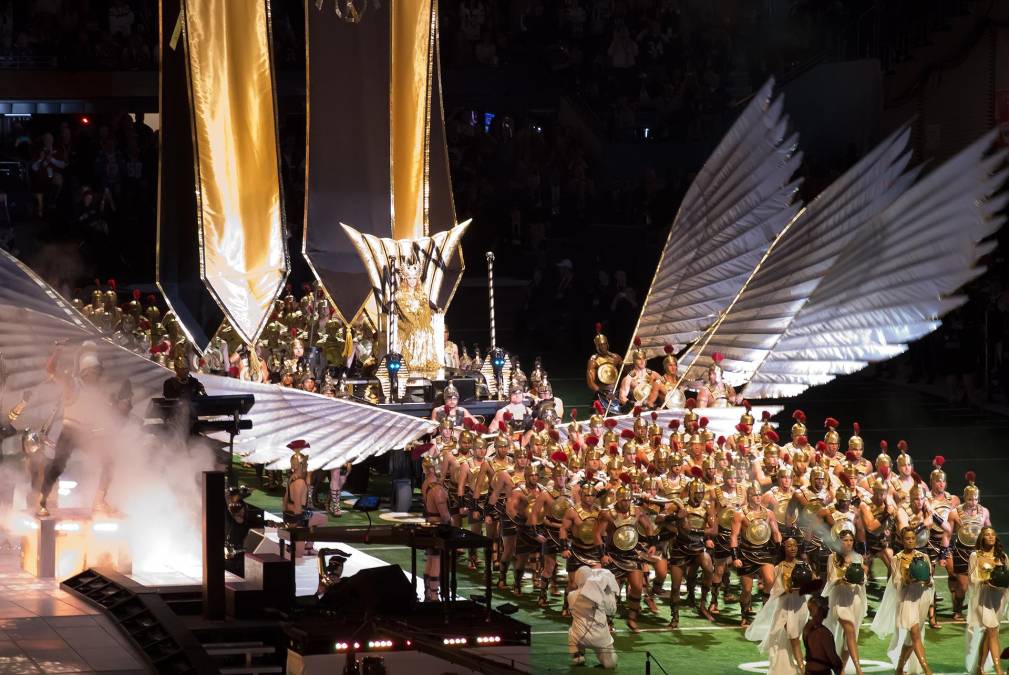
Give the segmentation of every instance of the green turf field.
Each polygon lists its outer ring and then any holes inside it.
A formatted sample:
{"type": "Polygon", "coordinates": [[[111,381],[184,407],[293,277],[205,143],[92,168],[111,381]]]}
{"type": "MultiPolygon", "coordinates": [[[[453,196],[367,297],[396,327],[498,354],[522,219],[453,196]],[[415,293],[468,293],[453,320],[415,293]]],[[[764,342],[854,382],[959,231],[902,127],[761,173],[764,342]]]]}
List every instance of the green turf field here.
{"type": "MultiPolygon", "coordinates": [[[[1008,493],[1001,489],[1009,475],[1009,460],[1004,451],[1009,419],[953,407],[930,397],[864,380],[847,380],[812,390],[786,408],[801,407],[808,413],[812,427],[827,415],[837,416],[846,428],[856,419],[862,423],[868,457],[874,457],[879,438],[888,438],[892,448],[900,437],[908,439],[917,470],[927,477],[931,456],[940,452],[946,456],[951,492],[961,493],[963,472],[970,468],[978,472],[983,503],[991,509],[993,521],[1004,542],[1009,539],[1008,493]]],[[[756,662],[764,661],[755,644],[745,640],[738,624],[738,605],[729,605],[714,624],[698,618],[690,609],[682,608],[679,630],[665,630],[669,617],[668,602],[660,602],[658,617],[644,611],[638,625],[644,630],[638,635],[629,634],[622,619],[616,619],[616,643],[620,661],[617,673],[643,673],[648,652],[669,673],[741,673],[746,664],[753,664],[752,672],[764,672],[756,662]]],[[[561,597],[552,597],[549,609],[538,609],[528,572],[523,596],[518,599],[509,591],[494,593],[495,605],[510,601],[521,607],[515,617],[530,624],[533,632],[531,671],[539,674],[600,672],[596,667],[570,668],[566,649],[567,623],[560,615],[561,597]]],[[[950,596],[944,576],[939,578],[936,591],[943,597],[939,607],[941,630],[926,629],[926,649],[934,673],[964,673],[964,624],[949,624],[950,596]]],[[[883,588],[870,593],[870,612],[860,634],[861,657],[865,672],[893,672],[886,664],[885,644],[867,629],[883,588]]],[[[377,546],[359,546],[370,554],[409,569],[409,550],[377,546]]],[[[482,573],[459,568],[460,591],[465,595],[482,589],[482,573]]],[[[278,513],[281,495],[256,491],[249,502],[278,513]]],[[[352,512],[330,522],[336,525],[364,524],[364,517],[352,512]]],[[[385,496],[388,487],[382,476],[374,476],[368,491],[385,496]]],[[[252,471],[243,467],[239,478],[250,485],[256,485],[252,471]]],[[[1009,631],[1003,630],[1002,644],[1009,647],[1009,631]]],[[[878,578],[885,574],[878,562],[873,571],[878,578]]],[[[651,673],[663,672],[653,664],[651,673]]]]}

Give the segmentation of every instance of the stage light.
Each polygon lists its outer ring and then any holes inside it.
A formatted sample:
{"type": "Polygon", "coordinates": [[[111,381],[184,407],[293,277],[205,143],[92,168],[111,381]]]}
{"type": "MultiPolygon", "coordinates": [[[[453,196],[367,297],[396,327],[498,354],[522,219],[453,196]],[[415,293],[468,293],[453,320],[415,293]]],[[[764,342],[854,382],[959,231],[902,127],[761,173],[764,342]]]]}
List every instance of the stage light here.
{"type": "Polygon", "coordinates": [[[402,365],[402,355],[395,352],[390,352],[386,354],[386,364],[390,387],[390,400],[394,402],[398,402],[399,389],[398,384],[398,375],[402,365]]]}
{"type": "Polygon", "coordinates": [[[443,638],[443,644],[447,646],[463,646],[468,643],[468,639],[464,637],[456,637],[452,638],[443,638]]]}
{"type": "Polygon", "coordinates": [[[349,647],[348,643],[342,642],[337,642],[335,645],[335,650],[338,651],[346,651],[349,647]]]}
{"type": "Polygon", "coordinates": [[[90,124],[90,118],[87,116],[82,116],[80,121],[85,126],[90,124]]]}
{"type": "Polygon", "coordinates": [[[503,370],[505,365],[506,357],[505,351],[501,347],[497,347],[491,350],[491,363],[499,398],[504,398],[503,391],[504,387],[503,378],[503,370]]]}
{"type": "Polygon", "coordinates": [[[368,642],[368,649],[377,649],[390,648],[393,646],[393,642],[390,640],[373,640],[368,642]]]}
{"type": "Polygon", "coordinates": [[[478,636],[475,641],[479,644],[495,644],[501,642],[501,636],[478,636]]]}
{"type": "Polygon", "coordinates": [[[60,522],[55,525],[55,530],[63,532],[76,532],[81,529],[80,524],[75,522],[60,522]]]}
{"type": "Polygon", "coordinates": [[[354,641],[353,646],[355,650],[360,649],[361,646],[360,643],[354,641]]]}
{"type": "Polygon", "coordinates": [[[119,523],[111,522],[97,522],[92,525],[93,532],[115,532],[119,530],[119,523]]]}

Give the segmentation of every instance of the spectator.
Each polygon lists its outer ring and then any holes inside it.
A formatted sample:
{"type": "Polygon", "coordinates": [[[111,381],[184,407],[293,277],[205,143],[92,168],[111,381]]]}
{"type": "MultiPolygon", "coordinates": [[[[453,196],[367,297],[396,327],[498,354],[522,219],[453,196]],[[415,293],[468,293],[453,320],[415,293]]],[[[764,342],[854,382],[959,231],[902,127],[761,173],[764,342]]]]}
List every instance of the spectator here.
{"type": "Polygon", "coordinates": [[[131,36],[135,19],[134,13],[128,1],[129,0],[113,0],[109,7],[108,14],[108,21],[109,33],[114,36],[117,34],[127,38],[131,36]]]}
{"type": "Polygon", "coordinates": [[[31,166],[32,176],[32,191],[36,200],[37,217],[44,218],[47,206],[53,206],[59,198],[63,185],[63,172],[67,165],[65,158],[60,150],[54,147],[54,136],[50,133],[44,133],[41,140],[41,145],[31,166]]]}
{"type": "Polygon", "coordinates": [[[803,630],[803,641],[806,653],[805,675],[820,675],[841,674],[843,665],[835,649],[833,634],[823,623],[827,615],[828,605],[827,599],[817,595],[812,595],[808,602],[808,607],[810,618],[803,630]]]}
{"type": "Polygon", "coordinates": [[[109,199],[111,208],[115,211],[122,191],[122,187],[125,170],[123,158],[116,148],[115,142],[111,135],[107,135],[100,143],[101,150],[95,162],[95,174],[102,192],[103,199],[109,199]]]}

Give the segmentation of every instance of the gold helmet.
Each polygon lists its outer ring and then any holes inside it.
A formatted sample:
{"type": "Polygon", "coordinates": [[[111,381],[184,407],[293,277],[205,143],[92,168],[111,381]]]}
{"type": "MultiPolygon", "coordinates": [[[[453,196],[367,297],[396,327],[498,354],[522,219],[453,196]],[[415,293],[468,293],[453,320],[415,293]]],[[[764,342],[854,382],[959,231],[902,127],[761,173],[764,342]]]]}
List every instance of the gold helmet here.
{"type": "Polygon", "coordinates": [[[605,410],[601,402],[598,399],[593,402],[593,413],[590,417],[588,423],[590,427],[597,427],[603,425],[605,419],[604,414],[605,410]]]}
{"type": "Polygon", "coordinates": [[[683,425],[685,430],[689,430],[692,424],[696,424],[698,417],[697,413],[693,409],[697,407],[697,402],[695,398],[688,398],[683,406],[686,408],[683,418],[683,425]]]}
{"type": "Polygon", "coordinates": [[[920,483],[919,484],[916,480],[914,484],[910,489],[909,494],[910,499],[918,499],[924,497],[920,483]]]}
{"type": "Polygon", "coordinates": [[[889,468],[892,462],[890,455],[888,453],[888,442],[885,440],[880,440],[880,450],[875,461],[875,466],[877,473],[883,465],[889,468]]]}
{"type": "Polygon", "coordinates": [[[631,360],[643,359],[647,361],[647,352],[642,346],[642,342],[640,337],[635,337],[633,341],[633,348],[631,351],[631,360]]]}
{"type": "Polygon", "coordinates": [[[104,305],[104,292],[102,291],[100,281],[95,279],[96,287],[91,294],[91,306],[93,310],[104,305]]]}
{"type": "Polygon", "coordinates": [[[640,416],[640,409],[635,408],[635,412],[633,426],[634,435],[639,439],[643,439],[647,437],[648,431],[648,423],[644,418],[640,416]]]}
{"type": "Polygon", "coordinates": [[[673,345],[666,342],[663,349],[664,349],[665,356],[662,363],[664,371],[672,367],[672,372],[675,373],[677,369],[678,363],[673,345]]]}
{"type": "Polygon", "coordinates": [[[941,455],[936,455],[933,460],[933,470],[930,475],[930,483],[933,485],[938,482],[945,483],[947,479],[946,475],[942,468],[945,462],[945,458],[941,455]]]}
{"type": "Polygon", "coordinates": [[[704,457],[701,464],[704,469],[717,470],[719,466],[718,460],[715,453],[710,453],[704,457]]]}
{"type": "Polygon", "coordinates": [[[569,435],[580,434],[582,430],[582,425],[577,419],[577,409],[573,407],[570,411],[570,415],[571,421],[567,428],[569,435]]]}
{"type": "Polygon", "coordinates": [[[450,398],[459,398],[459,392],[457,388],[451,382],[443,389],[443,397],[446,401],[450,398]]]}
{"type": "Polygon", "coordinates": [[[752,406],[748,401],[744,401],[745,410],[740,419],[740,424],[747,425],[751,427],[754,424],[755,420],[752,413],[752,406]]]}
{"type": "Polygon", "coordinates": [[[853,422],[853,433],[848,442],[848,448],[852,450],[860,451],[864,449],[864,443],[862,438],[860,435],[860,424],[857,422],[853,422]]]}
{"type": "Polygon", "coordinates": [[[661,426],[658,422],[658,413],[652,410],[651,417],[651,424],[648,425],[647,434],[650,439],[653,439],[657,437],[661,439],[663,435],[663,430],[661,426]]]}
{"type": "Polygon", "coordinates": [[[307,440],[299,439],[290,442],[287,446],[293,453],[290,459],[290,467],[292,472],[299,472],[307,467],[307,456],[302,451],[311,447],[307,440]]]}
{"type": "Polygon", "coordinates": [[[871,488],[873,492],[881,492],[885,493],[887,489],[887,485],[881,477],[877,477],[873,479],[871,484],[871,488]]]}
{"type": "Polygon", "coordinates": [[[795,410],[792,415],[794,422],[791,428],[791,436],[794,444],[796,437],[807,435],[806,418],[805,413],[801,410],[795,410]]]}
{"type": "Polygon", "coordinates": [[[835,502],[850,502],[852,498],[852,491],[847,487],[842,485],[837,488],[835,492],[835,502]]]}
{"type": "Polygon", "coordinates": [[[602,332],[603,324],[597,322],[595,325],[595,329],[596,333],[593,340],[595,348],[600,354],[604,354],[609,351],[609,345],[607,337],[602,332]]]}
{"type": "Polygon", "coordinates": [[[825,420],[824,425],[828,430],[823,439],[826,444],[840,444],[840,437],[835,428],[840,425],[837,420],[831,417],[829,417],[825,420]]]}
{"type": "Polygon", "coordinates": [[[118,305],[118,300],[117,283],[115,279],[108,279],[107,284],[108,288],[105,293],[105,303],[109,306],[114,306],[118,305]]]}
{"type": "Polygon", "coordinates": [[[976,475],[974,471],[966,471],[965,478],[966,485],[963,491],[964,500],[966,501],[969,496],[979,500],[980,495],[979,490],[975,483],[976,475]]]}
{"type": "Polygon", "coordinates": [[[907,442],[901,439],[898,443],[898,447],[899,453],[896,459],[896,463],[898,467],[911,466],[913,463],[911,456],[907,451],[907,442]]]}
{"type": "Polygon", "coordinates": [[[694,479],[689,483],[688,490],[688,495],[691,497],[698,496],[703,497],[706,493],[707,487],[704,482],[698,479],[694,479]]]}
{"type": "Polygon", "coordinates": [[[749,499],[753,497],[760,497],[761,493],[759,486],[751,482],[746,488],[746,498],[749,499]]]}
{"type": "Polygon", "coordinates": [[[818,465],[810,468],[810,480],[817,478],[825,480],[827,475],[825,469],[818,465]]]}
{"type": "Polygon", "coordinates": [[[623,485],[616,490],[615,500],[618,501],[631,500],[633,496],[632,490],[628,487],[623,485]]]}
{"type": "Polygon", "coordinates": [[[454,426],[453,422],[451,418],[446,416],[440,420],[438,425],[440,430],[453,430],[454,426]]]}
{"type": "Polygon", "coordinates": [[[793,463],[796,462],[808,463],[810,458],[807,450],[799,446],[793,446],[793,448],[790,455],[793,463]]]}
{"type": "Polygon", "coordinates": [[[497,435],[494,440],[494,448],[498,449],[502,448],[507,449],[511,447],[511,443],[510,439],[506,433],[501,430],[497,435]]]}

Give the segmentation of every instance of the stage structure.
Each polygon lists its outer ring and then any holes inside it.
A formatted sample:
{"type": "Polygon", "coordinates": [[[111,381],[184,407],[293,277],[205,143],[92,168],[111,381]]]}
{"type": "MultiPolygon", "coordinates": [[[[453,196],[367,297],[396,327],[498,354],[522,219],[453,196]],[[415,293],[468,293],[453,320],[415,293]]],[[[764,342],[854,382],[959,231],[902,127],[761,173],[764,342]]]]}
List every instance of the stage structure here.
{"type": "Polygon", "coordinates": [[[303,254],[331,298],[336,309],[347,321],[364,320],[377,327],[380,322],[375,294],[381,292],[379,280],[390,252],[405,253],[433,237],[437,255],[420,260],[431,305],[443,314],[451,302],[463,270],[462,250],[457,245],[465,224],[457,226],[445,138],[440,74],[437,0],[394,0],[364,3],[310,3],[306,10],[307,67],[306,190],[303,254]],[[384,242],[376,249],[364,242],[384,242]]]}
{"type": "Polygon", "coordinates": [[[667,344],[679,354],[679,383],[689,388],[713,375],[749,399],[787,397],[903,352],[911,342],[940,327],[940,317],[967,301],[957,290],[985,270],[977,262],[996,246],[989,238],[1005,220],[999,213],[1006,205],[1006,150],[992,151],[995,132],[986,135],[926,175],[920,166],[910,168],[909,127],[896,131],[806,206],[797,199],[797,182],[791,179],[800,163],[796,137],[789,133],[781,98],[772,98],[773,81],[765,84],[699,172],[677,213],[633,336],[649,357],[660,355],[667,344]]]}
{"type": "Polygon", "coordinates": [[[160,95],[163,131],[161,135],[157,282],[195,348],[204,352],[224,317],[244,342],[255,343],[264,328],[290,271],[283,215],[268,0],[235,3],[227,0],[165,0],[161,4],[161,80],[160,95]]]}

